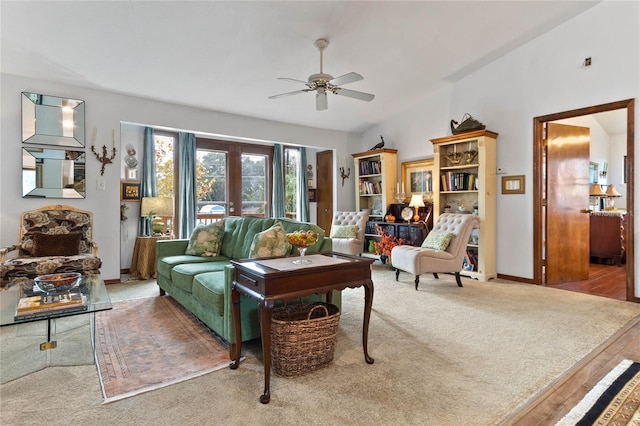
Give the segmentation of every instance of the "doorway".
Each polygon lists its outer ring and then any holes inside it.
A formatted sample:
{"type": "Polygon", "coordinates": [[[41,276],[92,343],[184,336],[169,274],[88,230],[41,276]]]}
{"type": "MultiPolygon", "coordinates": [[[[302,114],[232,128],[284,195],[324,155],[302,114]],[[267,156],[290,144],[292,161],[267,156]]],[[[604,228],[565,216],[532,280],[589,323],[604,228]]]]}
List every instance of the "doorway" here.
{"type": "MultiPolygon", "coordinates": [[[[546,255],[544,236],[545,230],[548,225],[545,221],[545,208],[547,203],[546,192],[547,185],[553,185],[547,173],[545,157],[546,153],[545,147],[546,139],[545,129],[547,123],[559,120],[590,115],[608,111],[621,110],[626,110],[626,168],[625,172],[627,211],[628,222],[624,232],[626,244],[626,300],[640,302],[640,298],[635,297],[634,244],[633,236],[634,232],[634,138],[634,99],[629,99],[621,101],[547,115],[534,118],[534,229],[540,231],[534,233],[534,283],[541,285],[546,283],[545,271],[546,255]]],[[[548,238],[562,238],[562,235],[553,235],[548,238]]]]}

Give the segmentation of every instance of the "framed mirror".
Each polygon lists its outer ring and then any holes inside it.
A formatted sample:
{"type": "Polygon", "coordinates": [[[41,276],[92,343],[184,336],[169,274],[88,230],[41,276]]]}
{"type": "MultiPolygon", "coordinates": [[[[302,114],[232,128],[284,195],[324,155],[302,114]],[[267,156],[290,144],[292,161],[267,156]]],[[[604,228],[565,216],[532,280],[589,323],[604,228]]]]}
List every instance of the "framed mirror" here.
{"type": "Polygon", "coordinates": [[[47,148],[23,148],[22,159],[22,198],[85,198],[86,191],[85,186],[85,152],[81,151],[47,148]]]}
{"type": "Polygon", "coordinates": [[[77,147],[85,147],[85,102],[81,100],[63,98],[26,92],[22,92],[22,142],[27,143],[77,147]]]}

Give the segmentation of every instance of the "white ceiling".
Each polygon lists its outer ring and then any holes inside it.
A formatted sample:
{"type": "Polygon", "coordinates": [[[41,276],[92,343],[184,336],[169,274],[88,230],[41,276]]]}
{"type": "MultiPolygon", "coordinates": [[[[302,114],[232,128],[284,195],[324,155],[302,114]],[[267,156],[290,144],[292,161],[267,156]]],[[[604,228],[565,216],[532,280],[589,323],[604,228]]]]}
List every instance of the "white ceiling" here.
{"type": "Polygon", "coordinates": [[[33,1],[17,2],[2,1],[0,5],[1,25],[1,72],[248,116],[329,129],[360,132],[376,123],[405,111],[434,92],[452,83],[598,3],[594,1],[379,1],[368,2],[348,1],[209,1],[191,2],[33,1]],[[330,44],[324,54],[324,72],[338,76],[354,71],[364,76],[364,80],[350,84],[344,88],[376,94],[370,103],[329,94],[329,110],[316,112],[313,92],[272,100],[267,96],[302,89],[303,85],[276,79],[283,76],[305,81],[310,74],[319,72],[319,54],[313,43],[319,37],[329,38],[330,44]]]}

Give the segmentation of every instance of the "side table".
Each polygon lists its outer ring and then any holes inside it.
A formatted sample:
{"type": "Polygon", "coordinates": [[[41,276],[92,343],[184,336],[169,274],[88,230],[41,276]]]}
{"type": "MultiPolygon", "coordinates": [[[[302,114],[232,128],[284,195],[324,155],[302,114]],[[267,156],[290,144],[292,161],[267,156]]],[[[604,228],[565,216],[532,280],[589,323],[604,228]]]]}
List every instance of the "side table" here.
{"type": "Polygon", "coordinates": [[[164,236],[140,236],[136,237],[130,269],[130,277],[134,279],[142,279],[146,280],[156,277],[156,242],[160,240],[167,240],[171,237],[163,235],[164,236]]]}

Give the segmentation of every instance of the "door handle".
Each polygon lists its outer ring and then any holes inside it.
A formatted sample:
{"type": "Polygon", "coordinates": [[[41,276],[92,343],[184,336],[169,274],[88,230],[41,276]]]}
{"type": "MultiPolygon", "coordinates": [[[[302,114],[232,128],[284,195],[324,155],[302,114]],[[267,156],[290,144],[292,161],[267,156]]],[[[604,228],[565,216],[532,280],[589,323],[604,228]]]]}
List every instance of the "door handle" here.
{"type": "Polygon", "coordinates": [[[584,209],[580,210],[580,212],[586,214],[590,214],[591,212],[591,210],[589,209],[584,209]]]}

